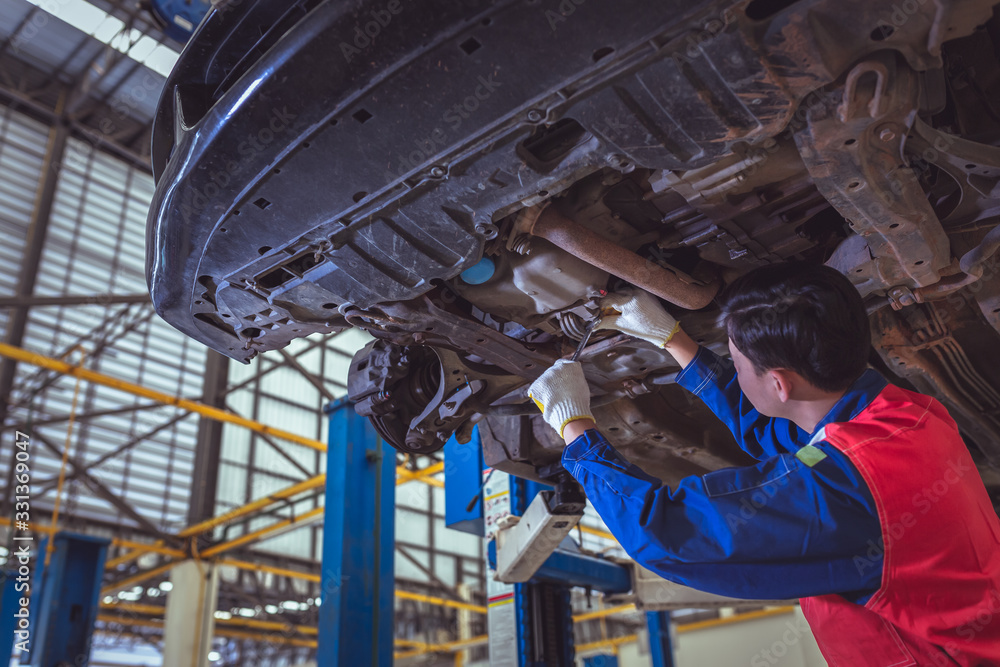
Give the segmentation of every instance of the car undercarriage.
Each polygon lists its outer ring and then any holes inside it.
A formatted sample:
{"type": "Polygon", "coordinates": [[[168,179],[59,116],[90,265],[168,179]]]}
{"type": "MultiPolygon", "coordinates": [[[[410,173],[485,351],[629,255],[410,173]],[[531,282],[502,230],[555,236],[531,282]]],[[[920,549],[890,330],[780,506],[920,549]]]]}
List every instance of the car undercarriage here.
{"type": "MultiPolygon", "coordinates": [[[[529,478],[558,461],[562,446],[526,395],[527,386],[557,359],[573,354],[608,293],[635,286],[655,294],[698,342],[727,355],[715,297],[727,283],[757,266],[792,260],[825,263],[847,275],[865,299],[873,327],[872,363],[893,382],[933,395],[950,408],[996,502],[1000,504],[1000,286],[993,257],[1000,239],[1000,9],[985,1],[754,0],[747,2],[548,0],[390,2],[311,0],[280,2],[220,3],[195,35],[167,83],[154,128],[153,157],[157,188],[148,228],[147,276],[156,309],[172,325],[221,353],[245,362],[296,338],[358,326],[375,337],[350,365],[349,396],[385,439],[405,453],[438,451],[452,435],[465,442],[478,423],[488,465],[529,478]]],[[[580,352],[601,431],[631,461],[667,482],[750,461],[708,409],[673,382],[680,369],[669,354],[643,341],[602,329],[580,352]]]]}

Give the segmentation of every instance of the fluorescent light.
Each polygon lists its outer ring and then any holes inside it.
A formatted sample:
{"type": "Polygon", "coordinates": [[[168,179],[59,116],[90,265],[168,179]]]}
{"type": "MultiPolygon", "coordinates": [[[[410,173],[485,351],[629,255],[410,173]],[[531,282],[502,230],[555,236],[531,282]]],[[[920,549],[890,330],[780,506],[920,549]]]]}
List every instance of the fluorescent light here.
{"type": "Polygon", "coordinates": [[[144,65],[166,77],[170,72],[178,59],[179,54],[165,45],[159,44],[141,61],[144,65]]]}
{"type": "MultiPolygon", "coordinates": [[[[109,15],[105,14],[101,21],[93,31],[88,33],[103,43],[108,44],[124,29],[125,25],[122,21],[109,15]]],[[[76,25],[71,22],[66,21],[72,25],[76,25]]]]}
{"type": "Polygon", "coordinates": [[[148,35],[142,35],[132,47],[129,53],[135,59],[143,63],[160,44],[148,35]]]}
{"type": "Polygon", "coordinates": [[[178,52],[145,36],[141,37],[139,31],[132,29],[129,34],[125,34],[125,24],[117,18],[108,14],[85,0],[28,0],[30,3],[100,41],[110,46],[165,77],[169,74],[179,56],[178,52]]]}
{"type": "MultiPolygon", "coordinates": [[[[91,34],[95,31],[107,17],[107,14],[96,7],[86,2],[73,2],[68,4],[64,9],[67,16],[65,20],[84,32],[91,34]]],[[[52,8],[56,3],[49,2],[44,5],[37,5],[54,14],[59,8],[52,8]]]]}

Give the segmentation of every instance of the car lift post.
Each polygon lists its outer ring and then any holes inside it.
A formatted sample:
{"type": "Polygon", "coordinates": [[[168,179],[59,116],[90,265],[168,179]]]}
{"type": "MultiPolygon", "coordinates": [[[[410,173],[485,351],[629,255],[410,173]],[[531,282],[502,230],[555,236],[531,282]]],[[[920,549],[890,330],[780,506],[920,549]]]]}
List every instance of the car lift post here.
{"type": "MultiPolygon", "coordinates": [[[[574,659],[573,632],[570,603],[570,591],[573,586],[584,586],[608,593],[625,593],[632,583],[629,568],[566,551],[559,547],[543,564],[528,583],[514,584],[513,602],[517,616],[517,644],[520,657],[518,667],[543,667],[549,664],[572,664],[574,659]],[[554,656],[559,662],[551,662],[554,656]]],[[[669,611],[646,613],[652,667],[674,667],[674,658],[671,639],[669,611]]],[[[516,516],[524,516],[530,502],[546,486],[530,481],[509,477],[511,513],[516,516]]],[[[602,664],[613,667],[617,664],[617,658],[612,656],[602,664]]],[[[602,663],[594,662],[595,667],[602,663]]]]}
{"type": "MultiPolygon", "coordinates": [[[[109,540],[92,536],[60,532],[39,542],[30,602],[31,614],[31,629],[29,651],[31,667],[56,667],[60,665],[86,664],[90,654],[91,642],[99,606],[100,592],[109,540]],[[45,562],[48,539],[52,540],[53,550],[47,566],[45,562]]],[[[22,665],[26,656],[21,655],[22,665]]]]}
{"type": "Polygon", "coordinates": [[[675,663],[671,633],[670,614],[667,610],[656,612],[647,612],[646,617],[650,648],[652,667],[674,667],[675,663]]]}
{"type": "MultiPolygon", "coordinates": [[[[513,604],[516,616],[517,648],[520,663],[518,667],[544,667],[555,664],[572,665],[575,657],[571,601],[571,586],[547,582],[529,583],[514,584],[513,604]]],[[[533,498],[546,487],[535,482],[510,476],[511,513],[515,516],[523,516],[533,498]]]]}
{"type": "MultiPolygon", "coordinates": [[[[21,595],[15,590],[17,573],[14,569],[10,570],[0,571],[0,655],[9,660],[13,650],[14,634],[18,620],[15,615],[20,607],[18,600],[21,595]]],[[[4,660],[0,660],[1,665],[4,660]]]]}
{"type": "MultiPolygon", "coordinates": [[[[550,664],[574,664],[574,653],[570,593],[571,587],[580,586],[608,594],[627,594],[636,583],[630,568],[606,559],[593,557],[562,545],[552,551],[525,583],[504,583],[494,579],[498,563],[495,535],[500,526],[510,523],[510,516],[522,517],[516,526],[523,526],[528,508],[538,493],[551,487],[484,467],[479,429],[474,429],[469,444],[458,444],[453,437],[445,447],[445,484],[446,526],[488,538],[487,561],[487,586],[488,630],[491,667],[543,667],[550,664]]],[[[653,667],[674,667],[669,611],[646,613],[653,667]]],[[[590,656],[585,664],[595,667],[617,667],[617,656],[590,656]]],[[[655,597],[670,600],[676,594],[672,591],[654,593],[655,597]]],[[[505,545],[524,544],[516,540],[506,540],[505,545]]],[[[561,483],[573,481],[557,475],[561,483]]]]}
{"type": "MultiPolygon", "coordinates": [[[[488,557],[489,572],[487,582],[490,667],[543,667],[554,664],[573,664],[575,656],[570,590],[576,585],[607,593],[627,593],[631,587],[631,575],[628,567],[601,558],[597,558],[563,546],[556,547],[525,583],[502,583],[493,578],[497,565],[496,538],[489,542],[488,557]],[[509,650],[514,645],[517,652],[509,650]]],[[[548,491],[546,485],[494,471],[483,486],[483,501],[487,534],[492,537],[496,533],[498,525],[510,524],[508,516],[525,517],[532,500],[543,490],[548,491]]],[[[519,541],[506,541],[507,547],[519,541]]],[[[523,518],[516,526],[523,526],[523,518]]]]}
{"type": "Polygon", "coordinates": [[[392,667],[393,655],[395,469],[395,451],[379,437],[367,418],[357,415],[351,402],[342,398],[325,409],[329,417],[329,432],[318,638],[317,667],[336,667],[362,665],[373,667],[392,667]]]}

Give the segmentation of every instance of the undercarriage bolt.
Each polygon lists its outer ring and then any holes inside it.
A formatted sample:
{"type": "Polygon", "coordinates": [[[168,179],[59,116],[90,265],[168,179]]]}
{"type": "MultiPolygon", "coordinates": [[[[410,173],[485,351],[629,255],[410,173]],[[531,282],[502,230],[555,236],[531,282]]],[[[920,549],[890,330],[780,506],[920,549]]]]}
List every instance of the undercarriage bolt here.
{"type": "Polygon", "coordinates": [[[891,129],[886,127],[880,130],[879,135],[880,140],[887,142],[893,140],[897,134],[891,129]]]}
{"type": "Polygon", "coordinates": [[[446,173],[446,171],[443,167],[439,166],[435,166],[430,169],[430,175],[435,178],[439,178],[443,177],[446,173]]]}
{"type": "Polygon", "coordinates": [[[477,224],[475,227],[476,232],[483,235],[488,241],[496,238],[499,232],[498,228],[492,224],[487,223],[483,224],[477,224]]]}
{"type": "Polygon", "coordinates": [[[526,117],[529,122],[536,123],[542,121],[544,117],[540,111],[536,109],[528,110],[526,117]]]}
{"type": "Polygon", "coordinates": [[[623,173],[629,173],[635,169],[634,164],[625,155],[613,154],[607,157],[606,160],[609,165],[623,173]]]}

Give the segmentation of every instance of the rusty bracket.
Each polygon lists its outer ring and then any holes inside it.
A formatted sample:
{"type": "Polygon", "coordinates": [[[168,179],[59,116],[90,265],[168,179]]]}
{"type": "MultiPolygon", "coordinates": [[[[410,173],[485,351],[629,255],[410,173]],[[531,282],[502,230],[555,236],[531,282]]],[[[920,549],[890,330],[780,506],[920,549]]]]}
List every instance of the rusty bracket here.
{"type": "Polygon", "coordinates": [[[887,285],[905,285],[912,288],[935,284],[941,279],[941,270],[950,264],[950,242],[916,177],[903,158],[902,144],[914,121],[919,95],[919,83],[916,73],[897,56],[890,53],[880,53],[856,66],[848,75],[836,101],[811,106],[807,113],[807,127],[795,134],[796,143],[817,188],[849,223],[854,231],[866,239],[874,258],[888,260],[887,285]]]}

